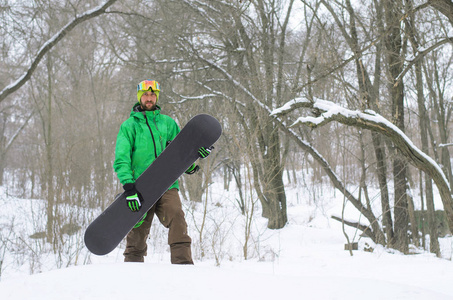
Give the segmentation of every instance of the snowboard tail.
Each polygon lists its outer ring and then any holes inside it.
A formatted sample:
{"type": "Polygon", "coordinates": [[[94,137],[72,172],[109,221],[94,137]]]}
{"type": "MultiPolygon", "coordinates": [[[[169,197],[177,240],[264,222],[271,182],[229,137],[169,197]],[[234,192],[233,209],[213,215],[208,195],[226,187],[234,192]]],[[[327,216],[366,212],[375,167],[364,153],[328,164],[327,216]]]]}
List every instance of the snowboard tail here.
{"type": "Polygon", "coordinates": [[[112,204],[87,227],[84,237],[85,244],[91,253],[98,255],[104,255],[109,253],[115,249],[121,241],[143,216],[162,196],[168,189],[198,158],[198,150],[201,146],[206,148],[211,146],[217,141],[220,136],[222,131],[220,123],[212,116],[205,114],[201,114],[192,118],[175,138],[147,169],[137,179],[135,183],[136,188],[142,197],[142,208],[137,212],[133,212],[127,207],[124,193],[117,197],[112,204]]]}

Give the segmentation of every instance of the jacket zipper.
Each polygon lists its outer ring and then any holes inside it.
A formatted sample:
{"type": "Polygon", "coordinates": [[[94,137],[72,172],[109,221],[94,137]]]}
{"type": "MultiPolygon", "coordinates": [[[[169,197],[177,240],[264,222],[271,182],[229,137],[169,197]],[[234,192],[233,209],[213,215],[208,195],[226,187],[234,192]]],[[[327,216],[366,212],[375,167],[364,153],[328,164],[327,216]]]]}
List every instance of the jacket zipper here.
{"type": "Polygon", "coordinates": [[[155,159],[157,159],[157,149],[153,133],[152,132],[151,128],[149,124],[148,119],[146,115],[146,112],[143,112],[143,114],[145,118],[146,123],[148,127],[149,128],[153,143],[154,149],[155,159]]]}
{"type": "Polygon", "coordinates": [[[159,131],[159,127],[158,129],[156,118],[153,119],[154,123],[154,124],[156,128],[159,133],[159,140],[161,147],[161,149],[165,149],[162,139],[162,137],[159,131]]]}

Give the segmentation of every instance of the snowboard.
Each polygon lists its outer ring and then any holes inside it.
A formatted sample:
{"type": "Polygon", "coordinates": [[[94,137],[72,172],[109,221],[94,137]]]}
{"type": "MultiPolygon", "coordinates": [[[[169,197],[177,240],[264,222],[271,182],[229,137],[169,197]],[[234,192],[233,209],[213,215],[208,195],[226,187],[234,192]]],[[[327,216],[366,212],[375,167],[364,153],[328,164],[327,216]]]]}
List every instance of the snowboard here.
{"type": "Polygon", "coordinates": [[[142,206],[138,212],[133,212],[126,206],[126,197],[124,192],[115,199],[113,203],[93,221],[87,228],[85,232],[84,239],[85,244],[89,251],[97,255],[104,255],[113,251],[134,226],[141,220],[144,215],[161,197],[176,180],[199,158],[198,151],[199,147],[211,147],[219,138],[222,131],[221,126],[215,118],[206,114],[200,114],[192,118],[174,139],[156,159],[136,180],[135,185],[138,192],[142,197],[142,206]]]}

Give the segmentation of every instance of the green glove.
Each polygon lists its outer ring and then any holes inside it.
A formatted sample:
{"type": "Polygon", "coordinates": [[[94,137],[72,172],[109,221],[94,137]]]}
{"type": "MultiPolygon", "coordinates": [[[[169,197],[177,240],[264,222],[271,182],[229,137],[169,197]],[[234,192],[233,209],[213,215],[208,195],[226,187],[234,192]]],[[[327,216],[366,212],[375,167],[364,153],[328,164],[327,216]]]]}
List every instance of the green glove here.
{"type": "Polygon", "coordinates": [[[190,168],[186,170],[185,173],[191,175],[195,173],[200,169],[199,166],[194,163],[191,167],[188,167],[190,168]]]}
{"type": "Polygon", "coordinates": [[[200,157],[201,158],[203,159],[207,157],[211,152],[214,148],[212,145],[211,147],[205,148],[203,147],[199,148],[198,153],[200,157]]]}
{"type": "Polygon", "coordinates": [[[136,190],[135,185],[134,183],[128,183],[123,186],[124,191],[125,189],[126,201],[127,205],[131,211],[138,211],[141,207],[141,202],[136,190]]]}
{"type": "Polygon", "coordinates": [[[140,227],[143,223],[147,215],[147,213],[145,213],[141,219],[134,227],[135,228],[136,228],[140,227]]]}
{"type": "Polygon", "coordinates": [[[139,210],[141,207],[141,203],[137,193],[134,194],[126,197],[127,204],[130,210],[134,212],[139,210]]]}

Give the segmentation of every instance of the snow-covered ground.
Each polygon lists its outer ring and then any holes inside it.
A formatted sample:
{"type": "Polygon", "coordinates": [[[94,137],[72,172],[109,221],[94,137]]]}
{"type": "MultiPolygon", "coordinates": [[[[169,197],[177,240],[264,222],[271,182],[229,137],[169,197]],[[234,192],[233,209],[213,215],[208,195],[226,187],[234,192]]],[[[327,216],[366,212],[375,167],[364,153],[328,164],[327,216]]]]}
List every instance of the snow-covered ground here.
{"type": "MultiPolygon", "coordinates": [[[[373,299],[453,299],[453,290],[450,285],[453,278],[453,264],[451,260],[452,238],[444,238],[441,242],[445,259],[440,259],[427,252],[407,256],[374,245],[365,238],[361,238],[352,230],[348,229],[349,238],[359,242],[359,250],[351,254],[343,249],[346,241],[339,222],[330,219],[330,214],[341,215],[342,196],[324,188],[321,196],[318,190],[317,201],[309,198],[307,190],[288,188],[288,225],[280,230],[266,230],[265,222],[257,211],[254,219],[247,261],[243,257],[244,232],[242,215],[235,213],[234,201],[228,199],[230,194],[214,184],[211,193],[214,200],[194,206],[184,202],[191,235],[193,239],[195,266],[178,266],[170,264],[165,229],[158,223],[152,229],[153,239],[149,240],[149,254],[144,264],[123,263],[121,246],[108,255],[101,257],[89,255],[82,248],[76,265],[73,261],[68,268],[56,269],[52,254],[40,261],[39,274],[30,275],[30,262],[23,258],[23,266],[11,263],[11,258],[6,253],[7,262],[0,286],[0,299],[180,299],[373,299]],[[198,238],[204,207],[208,211],[202,243],[198,238]],[[375,249],[372,253],[364,251],[368,244],[375,249]],[[212,245],[216,248],[217,252],[213,254],[212,245]],[[201,257],[202,247],[206,253],[201,257]]],[[[11,199],[3,195],[0,205],[6,209],[0,212],[0,220],[5,219],[5,212],[10,212],[11,199]]],[[[351,219],[356,219],[357,215],[353,209],[346,209],[346,215],[351,219]]],[[[30,201],[22,200],[24,212],[30,205],[30,201]]]]}
{"type": "Polygon", "coordinates": [[[318,248],[313,246],[313,250],[302,252],[301,257],[284,259],[276,263],[264,263],[250,262],[217,267],[204,263],[193,266],[175,266],[165,263],[153,263],[137,264],[115,263],[97,264],[73,267],[5,281],[0,284],[0,299],[195,299],[360,299],[453,299],[453,293],[449,284],[453,274],[451,265],[429,257],[407,258],[384,255],[358,255],[352,258],[342,254],[320,249],[320,253],[314,253],[318,248]]]}

